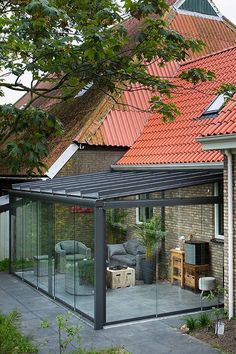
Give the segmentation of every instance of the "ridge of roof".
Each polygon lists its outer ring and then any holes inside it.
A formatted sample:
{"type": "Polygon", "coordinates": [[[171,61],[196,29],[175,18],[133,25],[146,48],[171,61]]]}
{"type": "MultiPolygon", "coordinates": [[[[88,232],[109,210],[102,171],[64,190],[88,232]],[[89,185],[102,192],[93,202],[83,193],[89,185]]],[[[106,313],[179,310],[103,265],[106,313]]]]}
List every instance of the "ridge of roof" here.
{"type": "Polygon", "coordinates": [[[236,45],[231,47],[223,49],[222,50],[211,53],[208,54],[200,57],[196,58],[181,62],[180,64],[180,68],[182,68],[182,67],[193,63],[199,61],[206,59],[210,57],[217,56],[215,55],[223,54],[225,52],[230,51],[236,48],[236,45]]]}

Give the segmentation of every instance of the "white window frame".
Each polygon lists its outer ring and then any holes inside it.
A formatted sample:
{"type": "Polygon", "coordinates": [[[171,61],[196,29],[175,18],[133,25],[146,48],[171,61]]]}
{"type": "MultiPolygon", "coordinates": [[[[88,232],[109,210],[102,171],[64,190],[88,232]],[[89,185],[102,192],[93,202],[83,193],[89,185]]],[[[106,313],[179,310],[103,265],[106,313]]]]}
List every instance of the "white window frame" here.
{"type": "MultiPolygon", "coordinates": [[[[142,208],[147,208],[152,209],[153,212],[153,207],[139,207],[141,208],[136,208],[136,224],[142,224],[143,222],[144,221],[140,221],[139,217],[140,213],[139,210],[142,208]]],[[[137,194],[136,199],[140,199],[140,195],[138,195],[137,194]]],[[[147,197],[145,198],[148,199],[148,193],[145,193],[147,197]]]]}
{"type": "MultiPolygon", "coordinates": [[[[215,228],[215,239],[224,240],[224,235],[221,235],[219,232],[219,204],[215,204],[214,208],[214,212],[215,228]]],[[[214,196],[219,196],[219,183],[217,182],[215,183],[214,184],[214,196]]]]}

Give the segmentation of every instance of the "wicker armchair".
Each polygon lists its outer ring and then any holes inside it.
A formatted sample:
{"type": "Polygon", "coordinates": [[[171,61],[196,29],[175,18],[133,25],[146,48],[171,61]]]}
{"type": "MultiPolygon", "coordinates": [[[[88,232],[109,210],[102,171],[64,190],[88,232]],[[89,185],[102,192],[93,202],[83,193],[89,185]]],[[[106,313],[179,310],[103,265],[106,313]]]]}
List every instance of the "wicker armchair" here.
{"type": "Polygon", "coordinates": [[[59,273],[65,273],[66,268],[66,264],[69,262],[72,263],[81,260],[85,258],[91,258],[91,249],[82,243],[78,241],[70,240],[66,240],[60,242],[55,245],[55,250],[56,268],[59,273]]]}

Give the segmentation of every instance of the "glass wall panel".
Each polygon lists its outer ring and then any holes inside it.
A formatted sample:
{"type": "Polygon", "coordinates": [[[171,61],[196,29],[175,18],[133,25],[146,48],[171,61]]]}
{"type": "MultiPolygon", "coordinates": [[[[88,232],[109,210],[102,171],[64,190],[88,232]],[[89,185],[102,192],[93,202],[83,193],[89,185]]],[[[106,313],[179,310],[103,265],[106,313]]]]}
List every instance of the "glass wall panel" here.
{"type": "Polygon", "coordinates": [[[19,277],[22,277],[22,269],[23,249],[22,243],[23,227],[23,200],[22,198],[18,198],[12,197],[11,208],[11,266],[12,272],[16,273],[19,277]]]}
{"type": "MultiPolygon", "coordinates": [[[[192,205],[160,208],[153,207],[153,218],[146,222],[140,223],[136,217],[138,212],[137,208],[106,210],[107,230],[107,259],[108,265],[106,273],[107,277],[106,306],[106,323],[143,317],[158,316],[200,308],[201,304],[200,300],[199,277],[214,276],[217,285],[223,286],[223,245],[212,242],[214,238],[214,205],[192,205]],[[155,231],[160,230],[163,237],[155,246],[150,257],[148,239],[152,233],[152,219],[162,223],[155,226],[155,231]],[[152,279],[146,279],[146,272],[153,269],[152,279]],[[147,258],[152,261],[153,266],[149,267],[151,262],[146,262],[147,258]]],[[[217,298],[212,302],[204,300],[204,306],[211,306],[217,304],[217,298]]],[[[223,296],[219,301],[223,303],[223,296]]]]}
{"type": "Polygon", "coordinates": [[[54,280],[53,278],[54,272],[54,215],[53,203],[42,202],[38,202],[37,217],[38,232],[37,245],[37,254],[35,257],[36,274],[39,288],[47,292],[53,296],[54,280]]]}
{"type": "Polygon", "coordinates": [[[37,286],[37,266],[35,258],[37,255],[37,209],[38,203],[29,199],[24,199],[22,205],[22,222],[23,226],[22,231],[22,274],[24,279],[31,282],[37,286]]]}
{"type": "Polygon", "coordinates": [[[94,210],[90,208],[81,207],[77,205],[59,204],[54,204],[54,230],[55,238],[54,242],[55,264],[55,278],[54,276],[55,289],[54,296],[70,305],[74,309],[84,313],[93,319],[94,315],[94,210]]]}
{"type": "MultiPolygon", "coordinates": [[[[94,224],[95,224],[94,217],[95,213],[93,208],[88,208],[76,206],[74,207],[75,231],[75,241],[78,245],[82,257],[79,256],[77,265],[78,269],[75,269],[75,277],[77,277],[77,287],[75,290],[75,305],[77,310],[81,311],[85,314],[94,319],[94,315],[95,277],[95,242],[94,237],[95,233],[94,224]]],[[[76,260],[75,263],[76,266],[76,260]]]]}
{"type": "Polygon", "coordinates": [[[92,319],[94,318],[94,276],[95,272],[94,263],[94,210],[92,209],[73,205],[35,201],[29,199],[13,198],[11,220],[12,228],[11,249],[12,271],[35,286],[67,304],[75,310],[82,312],[92,319]]]}
{"type": "Polygon", "coordinates": [[[106,321],[109,322],[121,321],[135,318],[151,316],[156,313],[156,287],[155,283],[156,273],[156,244],[152,247],[150,239],[148,241],[148,234],[151,238],[151,229],[148,229],[152,218],[143,223],[137,218],[139,212],[138,208],[130,209],[114,209],[106,210],[107,240],[107,260],[108,266],[106,272],[107,281],[106,302],[106,321]],[[146,240],[147,247],[143,246],[146,240]]]}

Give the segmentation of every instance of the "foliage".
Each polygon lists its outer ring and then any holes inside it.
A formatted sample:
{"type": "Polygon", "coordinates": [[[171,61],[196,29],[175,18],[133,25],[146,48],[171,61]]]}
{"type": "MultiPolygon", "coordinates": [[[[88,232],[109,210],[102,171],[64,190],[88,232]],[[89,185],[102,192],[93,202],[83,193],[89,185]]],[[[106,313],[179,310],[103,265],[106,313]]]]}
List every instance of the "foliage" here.
{"type": "Polygon", "coordinates": [[[107,209],[106,212],[106,219],[107,235],[108,243],[121,243],[125,241],[126,239],[127,231],[126,218],[128,214],[127,209],[119,208],[115,208],[117,209],[107,209]]]}
{"type": "Polygon", "coordinates": [[[8,315],[4,315],[0,312],[0,354],[10,354],[37,353],[38,349],[32,343],[30,339],[21,334],[19,330],[20,320],[20,314],[16,311],[11,311],[8,315]]]}
{"type": "Polygon", "coordinates": [[[189,318],[188,316],[185,320],[185,323],[188,328],[190,332],[196,329],[197,327],[198,329],[198,320],[197,318],[193,318],[191,315],[189,318]]]}
{"type": "Polygon", "coordinates": [[[152,259],[154,250],[158,243],[159,242],[165,237],[165,233],[162,229],[162,219],[159,217],[152,217],[151,219],[143,223],[134,225],[134,227],[137,233],[137,235],[139,239],[144,246],[146,251],[146,259],[152,259]]]}
{"type": "Polygon", "coordinates": [[[209,316],[206,312],[202,312],[197,319],[198,325],[198,327],[202,328],[209,327],[210,327],[211,323],[211,320],[209,316]]]}
{"type": "MultiPolygon", "coordinates": [[[[158,59],[159,67],[173,60],[181,61],[187,59],[189,51],[198,52],[204,47],[200,40],[188,39],[168,27],[168,23],[163,19],[168,7],[166,0],[124,0],[119,4],[113,0],[70,1],[62,0],[2,0],[0,4],[1,17],[0,22],[0,94],[3,95],[3,89],[7,88],[13,91],[28,92],[29,101],[19,109],[9,104],[0,107],[0,148],[1,156],[14,173],[23,167],[29,175],[46,168],[42,161],[48,152],[48,141],[55,135],[61,134],[62,130],[61,124],[50,114],[37,109],[37,98],[57,99],[56,102],[62,102],[74,97],[81,89],[90,87],[92,83],[95,88],[115,98],[124,90],[133,90],[141,84],[144,88],[159,93],[151,99],[151,109],[161,113],[164,120],[173,120],[178,111],[175,105],[165,101],[170,99],[174,84],[165,78],[152,76],[147,70],[149,63],[158,59]],[[122,13],[132,16],[137,25],[137,32],[134,36],[123,18],[122,13]],[[22,84],[22,76],[29,71],[32,79],[29,85],[22,84]],[[10,75],[14,75],[14,81],[10,81],[10,75]]],[[[193,73],[185,76],[189,80],[193,74],[193,84],[212,78],[212,74],[208,71],[195,69],[193,73]]]]}
{"type": "Polygon", "coordinates": [[[12,262],[12,267],[16,270],[27,269],[31,268],[32,269],[34,265],[34,263],[33,259],[23,258],[21,259],[17,259],[12,262]]]}
{"type": "Polygon", "coordinates": [[[86,283],[93,285],[94,285],[95,275],[95,265],[94,260],[90,259],[86,259],[88,260],[83,260],[79,261],[78,267],[79,271],[79,275],[80,279],[86,283]]]}
{"type": "Polygon", "coordinates": [[[209,301],[211,301],[215,299],[217,300],[217,308],[219,308],[220,304],[220,300],[222,296],[226,293],[226,290],[221,285],[217,285],[215,289],[210,291],[208,294],[209,295],[204,296],[203,298],[209,301]]]}
{"type": "MultiPolygon", "coordinates": [[[[76,354],[83,353],[80,343],[81,341],[79,333],[79,326],[77,325],[73,325],[69,323],[69,320],[72,314],[72,313],[68,311],[66,315],[57,314],[56,318],[56,322],[58,334],[58,353],[63,354],[67,353],[68,348],[71,343],[75,340],[76,340],[78,347],[77,349],[72,352],[72,353],[76,354]]],[[[41,323],[41,327],[44,328],[49,328],[51,327],[51,323],[45,318],[41,323]]]]}
{"type": "MultiPolygon", "coordinates": [[[[22,259],[18,259],[13,261],[12,263],[12,267],[17,270],[22,269],[33,268],[34,264],[34,263],[33,259],[23,258],[22,259]]],[[[0,262],[0,271],[7,271],[9,270],[10,262],[9,258],[6,258],[1,261],[0,262]]]]}
{"type": "Polygon", "coordinates": [[[0,271],[5,271],[9,270],[9,258],[6,258],[0,261],[0,271]]]}
{"type": "MultiPolygon", "coordinates": [[[[80,327],[77,325],[70,325],[69,321],[72,315],[72,313],[68,311],[65,315],[56,315],[56,322],[58,334],[58,349],[60,350],[55,352],[62,354],[70,353],[73,354],[130,354],[121,347],[116,348],[112,348],[100,350],[92,350],[86,351],[81,348],[81,338],[79,333],[80,327]],[[75,346],[74,340],[77,342],[77,348],[73,350],[70,350],[69,347],[72,342],[75,346]]],[[[41,328],[50,328],[51,324],[46,317],[41,323],[41,328]]]]}
{"type": "Polygon", "coordinates": [[[213,328],[216,327],[216,334],[218,337],[218,330],[220,322],[220,321],[224,315],[224,309],[222,308],[220,308],[220,301],[221,297],[225,294],[226,291],[221,285],[217,285],[215,289],[210,291],[208,295],[203,297],[206,298],[204,299],[211,301],[215,299],[217,300],[217,305],[212,307],[214,317],[212,321],[212,326],[213,328]]]}

